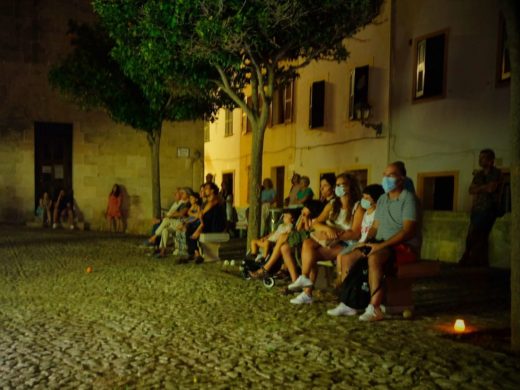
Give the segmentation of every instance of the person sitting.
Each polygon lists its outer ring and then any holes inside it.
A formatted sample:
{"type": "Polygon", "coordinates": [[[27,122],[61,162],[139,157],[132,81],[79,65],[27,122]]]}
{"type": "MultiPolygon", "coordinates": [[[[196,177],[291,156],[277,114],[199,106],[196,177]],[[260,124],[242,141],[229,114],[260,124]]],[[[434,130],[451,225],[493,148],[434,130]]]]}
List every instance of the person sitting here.
{"type": "Polygon", "coordinates": [[[73,197],[65,192],[65,190],[60,190],[57,198],[54,202],[53,221],[53,229],[57,229],[59,221],[66,218],[66,223],[72,231],[74,227],[73,219],[74,221],[73,204],[73,197]]]}
{"type": "Polygon", "coordinates": [[[200,214],[202,209],[201,204],[201,199],[199,193],[192,193],[189,198],[190,207],[185,218],[183,219],[181,224],[177,227],[177,231],[174,238],[175,240],[175,249],[172,255],[179,257],[180,259],[184,259],[188,257],[186,234],[187,229],[193,230],[197,230],[196,229],[200,223],[200,214]]]}
{"type": "Polygon", "coordinates": [[[251,251],[249,255],[254,258],[258,262],[267,257],[272,247],[277,241],[281,235],[287,234],[292,231],[293,227],[294,220],[293,213],[288,209],[284,209],[283,214],[283,220],[282,222],[275,231],[263,237],[256,239],[252,239],[250,245],[251,251]],[[259,248],[262,251],[259,254],[259,248]]]}
{"type": "Polygon", "coordinates": [[[169,238],[169,235],[175,232],[181,221],[186,215],[190,206],[188,201],[189,197],[193,192],[190,188],[186,187],[178,190],[180,201],[174,203],[153,235],[149,239],[149,243],[155,243],[160,236],[158,257],[163,257],[165,256],[169,238]]]}
{"type": "Polygon", "coordinates": [[[45,191],[42,196],[39,200],[39,205],[36,211],[36,215],[41,219],[42,226],[48,226],[52,225],[52,201],[47,191],[45,191]]]}
{"type": "Polygon", "coordinates": [[[358,207],[361,196],[358,183],[354,176],[345,173],[337,176],[336,181],[335,193],[337,197],[333,204],[333,208],[326,223],[313,224],[315,231],[311,237],[304,241],[302,249],[302,273],[297,280],[288,286],[289,290],[305,289],[302,293],[290,301],[293,304],[312,303],[313,286],[317,276],[318,269],[316,263],[320,260],[334,259],[347,245],[353,245],[352,241],[359,239],[361,232],[361,223],[364,213],[364,208],[358,207]]]}
{"type": "Polygon", "coordinates": [[[302,176],[300,182],[301,186],[297,194],[297,198],[296,203],[301,206],[307,201],[312,199],[314,195],[313,191],[312,190],[309,186],[310,185],[310,181],[309,177],[305,176],[302,176]]]}
{"type": "Polygon", "coordinates": [[[190,225],[188,225],[186,232],[187,245],[190,258],[196,263],[202,263],[204,259],[200,254],[197,245],[197,243],[201,233],[209,233],[224,232],[226,227],[226,221],[225,206],[221,204],[219,196],[218,197],[219,190],[218,186],[213,183],[206,183],[204,186],[204,193],[207,199],[206,203],[199,215],[200,223],[197,227],[190,225]]]}
{"type": "Polygon", "coordinates": [[[370,250],[367,256],[369,273],[368,277],[371,294],[370,302],[365,311],[358,319],[362,321],[375,321],[383,319],[384,315],[380,307],[383,299],[383,291],[380,287],[383,279],[385,265],[389,262],[402,263],[415,261],[418,257],[420,252],[420,242],[417,232],[417,210],[415,195],[404,188],[406,175],[402,170],[399,164],[392,163],[387,166],[383,174],[382,184],[385,194],[380,197],[377,203],[374,222],[367,236],[369,239],[375,237],[376,243],[370,243],[362,244],[370,250]]]}
{"type": "MultiPolygon", "coordinates": [[[[384,191],[381,185],[377,184],[373,184],[366,187],[363,191],[362,198],[360,202],[360,205],[365,211],[361,225],[361,236],[357,244],[365,243],[367,239],[369,231],[373,223],[375,215],[377,201],[384,191]]],[[[337,255],[337,263],[338,287],[342,283],[345,278],[347,273],[356,262],[364,256],[363,252],[358,247],[349,246],[337,255]]],[[[358,312],[341,301],[336,308],[327,311],[328,314],[332,316],[349,315],[354,315],[358,312]]]]}
{"type": "MultiPolygon", "coordinates": [[[[325,205],[323,202],[316,200],[311,200],[306,202],[297,221],[294,229],[288,233],[281,234],[277,239],[268,261],[259,270],[249,273],[253,279],[258,279],[263,277],[270,272],[273,267],[277,265],[282,255],[280,249],[283,244],[286,244],[293,248],[300,246],[303,241],[310,236],[310,231],[314,220],[319,217],[325,205]]],[[[293,221],[296,209],[290,208],[285,210],[293,214],[293,221]]],[[[284,265],[285,271],[288,268],[284,265]]]]}

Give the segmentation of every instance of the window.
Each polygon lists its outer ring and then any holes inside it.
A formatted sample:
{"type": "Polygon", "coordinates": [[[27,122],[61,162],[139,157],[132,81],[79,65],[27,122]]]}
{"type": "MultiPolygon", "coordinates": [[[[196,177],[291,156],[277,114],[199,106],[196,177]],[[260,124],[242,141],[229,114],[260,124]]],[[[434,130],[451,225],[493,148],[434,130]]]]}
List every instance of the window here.
{"type": "Polygon", "coordinates": [[[445,97],[447,50],[447,40],[448,32],[445,31],[416,39],[415,48],[415,72],[413,82],[413,99],[416,101],[423,99],[435,97],[445,97]]]}
{"type": "Polygon", "coordinates": [[[509,50],[508,47],[507,34],[505,22],[503,15],[501,14],[499,18],[498,46],[497,57],[497,73],[496,77],[497,85],[505,85],[509,84],[511,75],[509,50]]]}
{"type": "Polygon", "coordinates": [[[204,122],[204,142],[209,142],[210,140],[210,122],[206,120],[204,122]]]}
{"type": "Polygon", "coordinates": [[[323,79],[322,81],[314,82],[311,87],[310,93],[309,124],[309,128],[313,129],[315,128],[319,128],[324,126],[324,119],[325,97],[325,82],[323,79]]]}
{"type": "Polygon", "coordinates": [[[233,134],[233,110],[227,109],[226,108],[225,115],[225,135],[226,137],[234,135],[233,134]]]}
{"type": "Polygon", "coordinates": [[[452,211],[456,209],[456,200],[455,196],[457,192],[458,182],[458,172],[441,172],[437,173],[418,174],[418,196],[421,198],[423,210],[452,211]]]}
{"type": "Polygon", "coordinates": [[[271,127],[275,125],[286,123],[291,123],[293,120],[294,92],[294,81],[291,81],[290,83],[281,88],[276,90],[273,95],[273,99],[271,105],[271,110],[269,122],[269,126],[271,127]]]}
{"type": "Polygon", "coordinates": [[[368,65],[360,67],[357,67],[352,70],[350,74],[350,82],[349,105],[349,120],[359,120],[358,113],[362,111],[355,109],[360,109],[368,106],[368,89],[369,67],[368,65]]]}

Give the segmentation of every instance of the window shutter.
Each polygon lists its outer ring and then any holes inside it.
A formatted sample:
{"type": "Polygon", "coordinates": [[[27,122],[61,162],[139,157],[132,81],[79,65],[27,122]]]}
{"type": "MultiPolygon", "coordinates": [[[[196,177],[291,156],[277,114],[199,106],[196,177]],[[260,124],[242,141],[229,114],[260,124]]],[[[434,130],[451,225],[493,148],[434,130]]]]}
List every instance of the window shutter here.
{"type": "Polygon", "coordinates": [[[283,111],[284,117],[283,119],[284,123],[291,123],[293,119],[293,111],[294,89],[294,82],[292,81],[287,85],[285,86],[284,91],[284,109],[283,111]]]}
{"type": "Polygon", "coordinates": [[[325,90],[325,81],[323,80],[321,81],[315,82],[312,84],[310,93],[309,126],[311,129],[315,128],[324,127],[325,90]]]}
{"type": "Polygon", "coordinates": [[[416,77],[415,96],[416,98],[424,96],[425,79],[426,63],[426,40],[422,40],[417,43],[417,60],[416,77]]]}

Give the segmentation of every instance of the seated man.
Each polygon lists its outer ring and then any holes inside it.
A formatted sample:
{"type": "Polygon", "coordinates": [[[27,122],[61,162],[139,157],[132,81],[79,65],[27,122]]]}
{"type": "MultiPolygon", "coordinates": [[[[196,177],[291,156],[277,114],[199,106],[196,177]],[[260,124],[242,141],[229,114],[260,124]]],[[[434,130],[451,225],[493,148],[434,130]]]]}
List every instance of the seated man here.
{"type": "Polygon", "coordinates": [[[64,221],[66,219],[67,224],[71,230],[74,229],[74,225],[73,220],[74,220],[73,205],[73,200],[72,195],[67,194],[64,190],[60,190],[57,198],[54,202],[53,221],[52,229],[56,229],[60,220],[64,221]]]}
{"type": "Polygon", "coordinates": [[[388,165],[383,174],[382,184],[385,194],[381,195],[377,203],[373,225],[368,234],[369,239],[375,237],[376,243],[359,244],[371,248],[368,254],[369,276],[369,283],[371,294],[370,302],[364,313],[358,318],[362,321],[375,321],[383,319],[384,315],[380,308],[383,298],[383,291],[382,287],[385,265],[388,261],[394,261],[398,264],[417,260],[420,253],[420,241],[417,234],[416,211],[416,199],[414,195],[404,188],[406,175],[399,164],[392,163],[388,165]]]}
{"type": "Polygon", "coordinates": [[[158,237],[161,237],[159,245],[160,251],[159,256],[162,257],[165,255],[166,249],[168,242],[168,237],[170,233],[175,233],[177,228],[181,223],[181,219],[185,217],[189,209],[189,196],[192,192],[192,190],[188,188],[181,188],[176,191],[175,198],[179,200],[174,203],[152,236],[148,240],[150,244],[155,244],[158,237]]]}

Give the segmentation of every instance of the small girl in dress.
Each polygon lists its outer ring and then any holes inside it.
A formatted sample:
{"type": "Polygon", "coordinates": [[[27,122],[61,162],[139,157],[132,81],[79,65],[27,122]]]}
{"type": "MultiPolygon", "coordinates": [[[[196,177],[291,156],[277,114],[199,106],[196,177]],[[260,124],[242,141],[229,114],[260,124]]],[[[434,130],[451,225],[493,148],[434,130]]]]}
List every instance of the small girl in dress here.
{"type": "Polygon", "coordinates": [[[109,194],[107,207],[106,212],[106,217],[109,231],[122,232],[121,207],[121,193],[120,188],[118,184],[114,184],[111,193],[109,194]]]}

